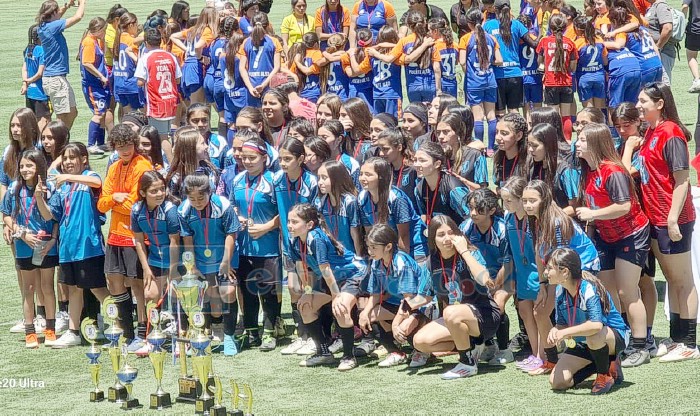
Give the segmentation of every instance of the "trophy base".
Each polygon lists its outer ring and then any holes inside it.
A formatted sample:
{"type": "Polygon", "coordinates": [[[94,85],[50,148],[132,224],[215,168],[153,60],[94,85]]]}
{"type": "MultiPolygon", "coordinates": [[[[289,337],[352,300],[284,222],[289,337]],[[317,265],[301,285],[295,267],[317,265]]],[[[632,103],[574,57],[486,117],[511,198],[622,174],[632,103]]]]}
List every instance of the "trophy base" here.
{"type": "Polygon", "coordinates": [[[228,412],[228,416],[244,416],[244,412],[242,410],[238,409],[234,409],[234,410],[228,412]]]}
{"type": "Polygon", "coordinates": [[[178,397],[176,398],[176,402],[181,403],[195,403],[197,397],[197,387],[199,383],[196,379],[189,377],[180,377],[178,380],[178,397]]]}
{"type": "Polygon", "coordinates": [[[227,416],[226,407],[224,406],[218,405],[214,405],[216,406],[212,406],[209,410],[209,415],[212,416],[227,416]]]}
{"type": "Polygon", "coordinates": [[[108,401],[114,403],[122,403],[126,401],[128,394],[125,387],[121,386],[123,387],[118,388],[112,387],[108,388],[108,401]]]}
{"type": "Polygon", "coordinates": [[[91,392],[90,393],[90,402],[100,402],[104,400],[104,392],[102,391],[93,391],[91,392]]]}
{"type": "Polygon", "coordinates": [[[123,402],[121,406],[122,410],[129,410],[137,408],[140,408],[141,406],[138,400],[138,399],[133,398],[135,399],[126,400],[123,402]]]}
{"type": "Polygon", "coordinates": [[[172,406],[171,398],[169,393],[162,394],[150,394],[150,404],[149,408],[152,410],[162,410],[168,408],[172,406]]]}
{"type": "Polygon", "coordinates": [[[197,399],[195,403],[195,414],[202,414],[209,413],[211,407],[213,407],[214,401],[213,397],[211,397],[207,399],[197,399]]]}

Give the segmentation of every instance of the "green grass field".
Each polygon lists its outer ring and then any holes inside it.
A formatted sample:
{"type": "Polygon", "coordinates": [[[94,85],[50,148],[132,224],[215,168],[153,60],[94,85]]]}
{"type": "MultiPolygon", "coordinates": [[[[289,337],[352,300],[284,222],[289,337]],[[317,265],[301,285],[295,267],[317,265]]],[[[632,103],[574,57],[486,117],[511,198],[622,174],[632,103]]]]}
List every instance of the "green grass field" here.
{"type": "MultiPolygon", "coordinates": [[[[439,379],[439,374],[454,365],[455,357],[447,357],[442,363],[414,372],[405,369],[376,369],[376,361],[365,362],[351,373],[341,374],[332,368],[302,369],[297,366],[299,359],[283,357],[277,352],[246,351],[233,358],[214,357],[214,370],[226,381],[231,378],[251,384],[255,396],[254,411],[258,415],[284,414],[465,414],[478,412],[482,414],[602,414],[690,414],[697,413],[697,378],[700,373],[697,362],[661,365],[655,359],[651,364],[625,372],[626,379],[622,387],[603,397],[589,396],[590,381],[583,388],[560,395],[550,391],[546,377],[533,378],[516,371],[512,364],[505,367],[481,366],[479,376],[447,383],[439,379]]],[[[61,351],[44,348],[25,350],[22,335],[9,334],[8,330],[21,316],[21,304],[10,249],[3,244],[0,249],[0,363],[0,403],[9,414],[122,414],[117,406],[106,402],[95,404],[88,403],[88,393],[91,387],[84,346],[61,351]],[[34,380],[34,387],[29,386],[28,380],[34,380]]],[[[14,3],[6,0],[0,55],[6,57],[0,69],[0,120],[7,123],[13,111],[24,104],[24,98],[19,95],[22,51],[26,43],[26,33],[39,7],[40,1],[14,3]]],[[[685,93],[691,80],[683,53],[674,70],[673,87],[681,118],[692,131],[696,115],[696,96],[685,93]]],[[[79,115],[72,132],[72,139],[85,141],[90,116],[80,91],[80,76],[77,62],[72,61],[70,79],[78,97],[79,115]]],[[[134,395],[144,404],[156,388],[149,360],[130,358],[130,362],[141,371],[134,385],[134,395]]],[[[113,2],[101,0],[88,0],[86,19],[66,33],[71,53],[77,53],[79,39],[90,18],[97,15],[104,16],[113,2]]],[[[120,3],[143,19],[154,7],[170,10],[171,1],[124,0],[120,3]]],[[[168,364],[165,369],[164,388],[175,397],[178,368],[168,364]]],[[[287,2],[276,0],[270,19],[276,26],[291,10],[287,2]]],[[[107,355],[103,353],[101,387],[105,389],[115,381],[107,355]]],[[[658,338],[669,334],[660,303],[654,330],[658,338]]],[[[166,414],[193,414],[192,405],[176,405],[166,414]]],[[[104,173],[106,159],[92,158],[93,170],[104,173]]],[[[308,8],[310,15],[321,4],[321,0],[312,0],[308,8]]],[[[285,293],[285,317],[290,324],[288,298],[285,293]]],[[[434,2],[448,11],[451,2],[442,0],[434,2]]],[[[398,14],[407,9],[407,3],[395,3],[398,14]]],[[[192,0],[192,14],[204,2],[192,0]]],[[[0,145],[6,146],[8,138],[2,135],[0,145]]],[[[679,0],[671,0],[674,6],[680,6],[679,0]]],[[[511,321],[517,322],[511,307],[511,321]]],[[[133,413],[148,413],[145,408],[133,413]]]]}

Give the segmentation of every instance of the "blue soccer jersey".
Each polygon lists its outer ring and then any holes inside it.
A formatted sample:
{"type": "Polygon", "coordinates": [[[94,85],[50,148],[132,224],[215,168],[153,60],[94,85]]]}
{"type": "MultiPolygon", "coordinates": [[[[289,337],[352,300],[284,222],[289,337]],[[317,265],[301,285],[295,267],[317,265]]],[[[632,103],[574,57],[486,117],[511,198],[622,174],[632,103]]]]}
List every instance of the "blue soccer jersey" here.
{"type": "MultiPolygon", "coordinates": [[[[273,220],[278,214],[278,206],[273,183],[273,172],[266,171],[254,177],[250,176],[246,170],[238,174],[228,186],[228,194],[232,202],[236,207],[239,215],[256,224],[262,224],[273,220]]],[[[280,255],[279,244],[280,232],[278,227],[256,239],[251,237],[246,227],[238,236],[238,241],[241,248],[241,255],[255,257],[276,257],[280,255]]]]}
{"type": "Polygon", "coordinates": [[[401,80],[401,73],[400,58],[392,63],[387,63],[379,59],[373,58],[367,54],[364,61],[359,64],[361,73],[368,73],[372,71],[373,99],[401,99],[403,95],[403,88],[401,80]]]}
{"type": "Polygon", "coordinates": [[[210,133],[208,144],[208,151],[209,157],[211,161],[217,169],[222,170],[225,166],[225,161],[226,157],[229,147],[225,138],[215,133],[210,133]]]}
{"type": "Polygon", "coordinates": [[[647,29],[642,26],[639,29],[637,33],[627,33],[627,47],[636,57],[639,63],[641,72],[644,73],[662,68],[662,63],[658,53],[656,51],[654,41],[647,29]]]}
{"type": "Polygon", "coordinates": [[[247,106],[247,89],[238,69],[240,61],[238,57],[234,57],[234,63],[235,69],[234,74],[230,74],[225,68],[225,64],[221,66],[224,78],[223,80],[224,94],[224,107],[225,121],[228,123],[235,123],[237,116],[241,109],[247,106]]]}
{"type": "MultiPolygon", "coordinates": [[[[435,93],[435,79],[433,70],[431,64],[425,68],[421,68],[418,62],[404,63],[404,74],[406,82],[406,88],[409,95],[414,92],[424,92],[435,93]]],[[[407,56],[411,54],[416,46],[416,35],[412,33],[401,39],[390,53],[396,58],[403,56],[407,56]]],[[[427,51],[423,53],[431,53],[427,51]]]]}
{"type": "Polygon", "coordinates": [[[343,101],[349,98],[349,89],[350,79],[344,71],[341,62],[331,62],[329,69],[327,83],[327,92],[337,94],[343,101]]]}
{"type": "MultiPolygon", "coordinates": [[[[42,45],[36,45],[32,50],[32,56],[30,57],[27,50],[25,50],[24,55],[28,78],[32,78],[37,73],[40,66],[45,65],[44,60],[44,51],[42,45]]],[[[26,97],[30,99],[40,101],[47,101],[48,99],[43,89],[42,79],[40,77],[39,79],[27,85],[26,97]]]]}
{"type": "Polygon", "coordinates": [[[504,262],[506,255],[506,228],[504,219],[501,217],[494,217],[491,227],[483,234],[470,218],[460,225],[460,229],[469,241],[478,248],[483,257],[491,279],[495,279],[504,262]]]}
{"type": "Polygon", "coordinates": [[[413,296],[417,294],[420,287],[425,287],[430,277],[427,268],[419,266],[417,262],[408,254],[400,250],[396,250],[392,257],[391,265],[384,265],[382,260],[371,260],[367,291],[373,295],[382,295],[383,303],[396,306],[400,304],[405,295],[413,296]]]}
{"type": "Polygon", "coordinates": [[[315,175],[304,168],[300,177],[293,181],[289,177],[285,172],[281,171],[276,172],[273,176],[273,182],[280,220],[280,226],[282,234],[283,250],[287,256],[290,238],[287,226],[288,213],[294,205],[302,203],[313,203],[316,198],[318,190],[317,179],[315,175]]]}
{"type": "MultiPolygon", "coordinates": [[[[6,216],[12,217],[14,221],[18,226],[25,227],[27,231],[33,234],[43,233],[51,236],[55,238],[59,237],[53,234],[54,220],[45,221],[36,205],[36,199],[34,196],[34,190],[24,186],[17,193],[18,182],[14,181],[7,190],[0,206],[0,212],[6,216]]],[[[33,249],[29,246],[21,239],[15,239],[15,258],[29,258],[33,256],[33,249]]],[[[55,257],[58,254],[56,245],[46,255],[55,257]]],[[[51,183],[46,183],[49,190],[49,197],[56,191],[51,183]]]]}
{"type": "MultiPolygon", "coordinates": [[[[553,251],[558,248],[569,248],[577,252],[581,258],[582,270],[593,272],[598,272],[600,269],[600,263],[597,250],[595,246],[588,236],[577,223],[571,220],[573,225],[573,233],[569,240],[564,239],[561,232],[561,228],[557,223],[556,230],[556,241],[552,242],[543,242],[538,249],[538,253],[541,261],[546,262],[553,251]]],[[[532,239],[532,230],[528,228],[529,235],[532,239]]]]}
{"type": "Polygon", "coordinates": [[[359,192],[362,188],[359,181],[360,169],[360,165],[358,161],[354,158],[344,153],[340,153],[336,158],[336,160],[341,162],[346,168],[354,184],[359,192]]]}
{"type": "MultiPolygon", "coordinates": [[[[131,219],[131,228],[134,233],[143,233],[147,238],[150,244],[148,252],[148,265],[164,269],[169,268],[171,264],[170,253],[170,236],[180,234],[180,224],[178,215],[177,206],[167,200],[153,210],[149,212],[146,202],[142,200],[136,203],[132,206],[131,219]]],[[[180,259],[174,259],[176,263],[180,259]]]]}
{"type": "Polygon", "coordinates": [[[255,87],[261,85],[272,72],[274,68],[275,55],[281,52],[281,46],[278,41],[267,35],[263,39],[259,47],[254,46],[251,38],[246,39],[239,50],[239,55],[243,55],[247,57],[247,69],[251,84],[255,87]]]}
{"type": "Polygon", "coordinates": [[[515,19],[511,19],[511,37],[510,42],[506,43],[500,34],[500,23],[498,19],[489,19],[483,26],[484,31],[494,37],[497,41],[499,45],[499,49],[503,60],[503,65],[494,67],[494,76],[498,79],[518,77],[522,76],[522,70],[520,64],[520,48],[519,44],[521,39],[528,34],[528,31],[522,23],[515,19]]]}
{"type": "MultiPolygon", "coordinates": [[[[543,85],[542,80],[543,74],[538,71],[538,56],[534,48],[531,47],[524,42],[520,41],[519,45],[520,57],[520,65],[523,77],[523,85],[543,85]]],[[[529,36],[533,36],[530,32],[529,36]]]]}
{"type": "Polygon", "coordinates": [[[536,262],[533,240],[531,234],[528,233],[528,221],[527,216],[519,221],[514,213],[507,212],[505,215],[506,241],[506,255],[503,261],[503,265],[510,264],[512,268],[510,279],[514,277],[517,297],[522,300],[535,300],[539,291],[539,275],[536,262]]]}
{"type": "Polygon", "coordinates": [[[459,44],[459,51],[466,50],[466,73],[464,77],[464,90],[480,91],[497,87],[493,67],[493,62],[495,57],[494,50],[500,46],[490,34],[485,37],[488,50],[488,65],[485,70],[482,68],[478,58],[477,39],[472,33],[468,33],[461,38],[459,44]]]}
{"type": "Polygon", "coordinates": [[[488,186],[488,169],[486,157],[480,150],[466,146],[462,146],[462,152],[463,152],[461,164],[456,170],[459,175],[463,178],[483,186],[488,186]]]}
{"type": "Polygon", "coordinates": [[[132,59],[127,53],[128,50],[136,54],[137,50],[133,41],[133,37],[123,32],[121,41],[119,44],[119,54],[113,62],[114,92],[117,94],[139,94],[139,89],[137,83],[137,78],[134,76],[136,68],[137,62],[132,59]]]}
{"type": "Polygon", "coordinates": [[[359,207],[357,197],[351,194],[343,194],[341,201],[337,207],[332,207],[329,195],[320,195],[316,197],[314,204],[322,214],[330,230],[346,249],[355,252],[355,243],[351,233],[351,229],[361,226],[359,214],[359,207]]]}

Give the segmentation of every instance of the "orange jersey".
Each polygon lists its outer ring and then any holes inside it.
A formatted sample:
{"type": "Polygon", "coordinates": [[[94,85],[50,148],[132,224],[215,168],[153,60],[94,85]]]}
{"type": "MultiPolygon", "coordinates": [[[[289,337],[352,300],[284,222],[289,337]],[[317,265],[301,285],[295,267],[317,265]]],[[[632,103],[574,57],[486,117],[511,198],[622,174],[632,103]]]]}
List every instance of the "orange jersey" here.
{"type": "Polygon", "coordinates": [[[351,11],[344,6],[341,5],[341,10],[334,12],[329,12],[325,11],[325,5],[317,9],[315,15],[315,28],[322,28],[322,33],[342,33],[344,27],[350,27],[351,19],[351,11]],[[340,16],[342,13],[342,20],[340,16]]]}
{"type": "MultiPolygon", "coordinates": [[[[306,56],[302,59],[302,63],[308,67],[312,74],[319,74],[321,69],[316,63],[320,60],[323,59],[323,55],[321,51],[317,49],[306,50],[306,56]]],[[[297,71],[296,63],[292,62],[291,64],[290,71],[295,72],[297,71]]]]}

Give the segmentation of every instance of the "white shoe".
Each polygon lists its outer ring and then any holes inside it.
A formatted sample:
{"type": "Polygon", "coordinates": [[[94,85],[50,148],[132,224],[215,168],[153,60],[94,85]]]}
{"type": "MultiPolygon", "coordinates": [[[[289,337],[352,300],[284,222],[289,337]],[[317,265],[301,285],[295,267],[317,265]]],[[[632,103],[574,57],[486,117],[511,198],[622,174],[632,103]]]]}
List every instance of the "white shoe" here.
{"type": "Polygon", "coordinates": [[[22,320],[19,320],[15,325],[10,328],[10,333],[25,333],[25,326],[23,318],[22,320]]]}
{"type": "Polygon", "coordinates": [[[304,347],[306,343],[303,339],[299,338],[296,338],[293,342],[284,348],[280,351],[282,355],[291,355],[296,354],[298,350],[304,347]]]}
{"type": "Polygon", "coordinates": [[[152,350],[153,350],[153,346],[150,343],[146,342],[143,346],[134,352],[135,355],[139,357],[147,357],[152,350]]]}
{"type": "Polygon", "coordinates": [[[499,350],[494,357],[490,360],[488,362],[489,365],[504,365],[514,361],[514,355],[510,349],[503,350],[499,350]]]}
{"type": "Polygon", "coordinates": [[[337,370],[342,372],[347,371],[348,371],[357,367],[357,360],[353,357],[346,357],[341,359],[339,366],[338,365],[337,370]]]}
{"type": "Polygon", "coordinates": [[[692,82],[691,86],[688,91],[690,93],[700,93],[700,79],[696,79],[692,82]]]}
{"type": "Polygon", "coordinates": [[[415,350],[414,349],[409,366],[411,368],[416,368],[421,367],[427,364],[428,361],[431,356],[431,354],[422,353],[422,352],[415,350]]]}
{"type": "Polygon", "coordinates": [[[329,351],[333,354],[337,353],[343,349],[343,345],[342,340],[338,338],[339,339],[335,339],[333,343],[329,346],[329,351]]]}
{"type": "Polygon", "coordinates": [[[312,339],[309,338],[305,343],[303,347],[296,351],[296,355],[308,356],[309,355],[316,354],[317,349],[315,343],[312,339]]]}
{"type": "Polygon", "coordinates": [[[661,357],[667,354],[675,348],[677,344],[670,338],[666,338],[661,341],[658,344],[657,350],[656,357],[661,357]]]}
{"type": "Polygon", "coordinates": [[[224,335],[223,328],[223,324],[213,324],[211,325],[212,337],[212,341],[217,343],[221,343],[223,339],[224,335]]]}
{"type": "Polygon", "coordinates": [[[70,331],[66,331],[62,336],[58,338],[52,346],[52,348],[56,349],[60,349],[75,346],[81,346],[81,339],[79,335],[77,335],[70,331]]]}
{"type": "Polygon", "coordinates": [[[659,362],[674,362],[700,358],[700,352],[697,347],[692,349],[688,347],[682,343],[678,343],[675,348],[669,351],[669,352],[659,359],[659,362]]]}
{"type": "Polygon", "coordinates": [[[472,366],[459,362],[453,369],[447,372],[442,374],[441,377],[444,380],[451,380],[461,378],[469,377],[478,374],[478,367],[475,365],[472,366]]]}
{"type": "Polygon", "coordinates": [[[91,155],[103,155],[104,153],[104,151],[96,145],[95,145],[88,147],[88,153],[91,155]]]}
{"type": "Polygon", "coordinates": [[[382,368],[386,368],[391,367],[405,363],[407,359],[404,353],[397,352],[393,352],[388,354],[385,359],[378,363],[378,367],[382,368]]]}
{"type": "Polygon", "coordinates": [[[56,313],[56,319],[55,330],[56,334],[65,332],[69,327],[69,317],[68,313],[63,311],[60,311],[56,313]]]}
{"type": "Polygon", "coordinates": [[[36,333],[39,334],[44,333],[46,328],[46,321],[44,317],[40,315],[37,315],[34,319],[34,324],[36,333]]]}

